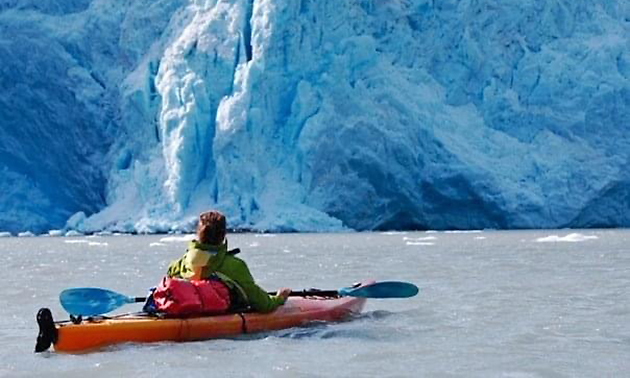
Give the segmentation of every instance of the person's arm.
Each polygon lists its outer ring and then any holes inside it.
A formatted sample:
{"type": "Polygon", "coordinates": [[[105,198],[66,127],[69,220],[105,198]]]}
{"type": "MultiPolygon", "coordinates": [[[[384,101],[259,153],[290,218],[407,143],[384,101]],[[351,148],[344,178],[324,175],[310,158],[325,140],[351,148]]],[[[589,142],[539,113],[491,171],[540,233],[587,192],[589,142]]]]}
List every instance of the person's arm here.
{"type": "Polygon", "coordinates": [[[245,262],[237,257],[226,259],[223,265],[221,271],[237,283],[242,288],[246,295],[249,304],[254,311],[264,313],[271,312],[284,303],[289,292],[278,293],[281,295],[270,295],[255,283],[253,278],[245,262]]]}
{"type": "Polygon", "coordinates": [[[267,313],[274,311],[276,308],[285,303],[285,297],[274,295],[270,295],[252,281],[241,286],[248,297],[249,304],[255,312],[267,313]]]}

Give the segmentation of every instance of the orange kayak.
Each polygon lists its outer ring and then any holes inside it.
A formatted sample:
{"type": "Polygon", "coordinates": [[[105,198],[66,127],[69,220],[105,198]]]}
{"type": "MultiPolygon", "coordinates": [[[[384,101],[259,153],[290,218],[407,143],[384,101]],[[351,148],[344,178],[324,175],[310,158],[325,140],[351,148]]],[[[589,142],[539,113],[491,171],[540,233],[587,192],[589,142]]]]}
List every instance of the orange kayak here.
{"type": "Polygon", "coordinates": [[[42,308],[37,317],[40,329],[36,351],[40,352],[48,349],[52,343],[56,352],[79,353],[117,344],[131,342],[144,343],[148,342],[175,341],[179,342],[210,339],[301,326],[313,321],[341,321],[361,312],[365,303],[366,298],[348,297],[313,297],[304,298],[298,297],[290,297],[283,306],[268,314],[246,312],[233,314],[184,318],[164,318],[141,314],[133,314],[110,317],[99,317],[82,321],[78,324],[68,321],[54,322],[50,310],[42,308]]]}

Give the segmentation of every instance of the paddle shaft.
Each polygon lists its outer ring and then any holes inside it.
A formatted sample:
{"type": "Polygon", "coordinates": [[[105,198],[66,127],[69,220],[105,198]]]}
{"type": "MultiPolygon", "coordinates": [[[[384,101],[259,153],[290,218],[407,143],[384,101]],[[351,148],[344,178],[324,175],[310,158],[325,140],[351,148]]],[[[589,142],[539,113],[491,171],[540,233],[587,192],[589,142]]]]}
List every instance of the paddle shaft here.
{"type": "MultiPolygon", "coordinates": [[[[324,290],[314,289],[306,290],[307,289],[299,291],[292,291],[288,296],[299,297],[307,297],[311,296],[326,297],[352,296],[352,294],[340,293],[340,290],[324,290]]],[[[408,287],[412,287],[416,290],[412,294],[401,296],[404,297],[412,296],[417,293],[417,289],[414,285],[405,283],[395,282],[394,283],[388,282],[380,282],[382,283],[377,283],[367,286],[373,288],[384,287],[389,284],[404,285],[406,290],[408,287]]],[[[147,298],[145,297],[134,297],[129,299],[129,303],[134,303],[145,302],[147,298]]],[[[381,297],[380,295],[376,295],[376,292],[372,292],[373,297],[381,297]]],[[[361,297],[370,297],[370,295],[357,295],[361,297]]],[[[275,295],[275,292],[268,292],[269,295],[275,295]]],[[[396,292],[395,288],[390,290],[396,292]]],[[[351,289],[350,293],[356,290],[351,289]]],[[[362,290],[361,288],[357,288],[357,290],[362,290]]],[[[382,296],[383,299],[388,296],[382,296]]],[[[396,295],[392,296],[396,298],[396,295]]]]}
{"type": "MultiPolygon", "coordinates": [[[[316,296],[325,297],[335,297],[339,295],[337,290],[304,290],[300,291],[292,291],[289,296],[300,297],[316,296]]],[[[146,301],[147,297],[131,297],[128,303],[142,303],[146,301]]],[[[275,292],[268,292],[269,295],[275,295],[275,292]]]]}
{"type": "MultiPolygon", "coordinates": [[[[146,297],[129,297],[106,289],[94,288],[75,288],[63,290],[59,297],[62,306],[69,314],[89,316],[103,314],[114,310],[128,303],[140,303],[146,301],[146,297]]],[[[298,291],[291,291],[289,295],[296,297],[325,297],[332,298],[347,297],[372,298],[408,298],[414,296],[418,293],[418,288],[411,283],[392,281],[386,282],[370,282],[364,285],[356,285],[335,290],[322,290],[314,289],[298,291]]],[[[272,292],[270,296],[276,294],[272,292]]]]}
{"type": "MultiPolygon", "coordinates": [[[[290,296],[303,297],[313,296],[328,297],[335,297],[339,295],[338,291],[336,290],[318,290],[313,290],[291,291],[290,296]]],[[[269,293],[270,295],[274,295],[276,293],[269,293]]]]}

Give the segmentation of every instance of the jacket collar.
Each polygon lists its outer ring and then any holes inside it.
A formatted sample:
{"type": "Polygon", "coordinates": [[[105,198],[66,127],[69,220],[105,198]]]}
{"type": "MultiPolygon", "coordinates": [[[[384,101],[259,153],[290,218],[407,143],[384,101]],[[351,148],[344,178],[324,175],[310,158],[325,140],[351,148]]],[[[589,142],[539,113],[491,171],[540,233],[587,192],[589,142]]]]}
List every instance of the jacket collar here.
{"type": "Polygon", "coordinates": [[[193,240],[189,242],[189,249],[192,248],[205,251],[216,254],[220,252],[227,251],[227,244],[228,246],[227,240],[227,238],[223,244],[216,245],[206,244],[200,242],[196,240],[193,240]]]}

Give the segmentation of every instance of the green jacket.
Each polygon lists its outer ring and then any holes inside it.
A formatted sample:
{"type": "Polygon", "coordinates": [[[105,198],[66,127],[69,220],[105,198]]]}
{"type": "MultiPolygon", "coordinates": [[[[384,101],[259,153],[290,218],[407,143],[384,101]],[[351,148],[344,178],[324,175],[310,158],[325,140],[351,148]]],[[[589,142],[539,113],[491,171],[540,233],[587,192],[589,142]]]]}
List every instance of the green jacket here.
{"type": "Polygon", "coordinates": [[[271,296],[256,284],[245,262],[238,258],[227,253],[227,242],[218,246],[203,244],[193,239],[189,244],[186,253],[178,260],[171,263],[168,268],[167,277],[188,278],[194,276],[194,267],[202,267],[201,278],[208,278],[215,274],[229,286],[234,285],[254,311],[264,313],[271,312],[284,303],[284,299],[276,296],[271,296]]]}

